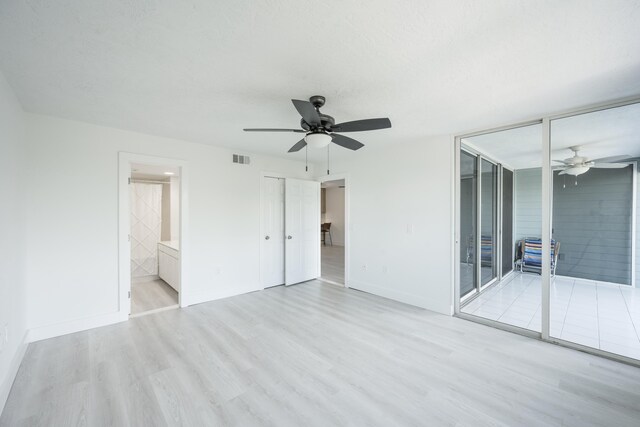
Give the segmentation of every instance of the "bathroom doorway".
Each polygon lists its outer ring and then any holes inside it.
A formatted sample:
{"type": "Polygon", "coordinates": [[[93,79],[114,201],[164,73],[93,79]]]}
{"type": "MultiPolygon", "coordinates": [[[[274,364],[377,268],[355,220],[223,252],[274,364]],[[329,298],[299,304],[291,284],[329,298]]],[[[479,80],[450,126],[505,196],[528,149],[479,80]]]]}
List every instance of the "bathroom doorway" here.
{"type": "Polygon", "coordinates": [[[179,168],[171,165],[153,165],[135,163],[131,164],[131,178],[129,183],[130,203],[131,285],[131,317],[172,308],[177,308],[179,304],[180,281],[179,210],[180,195],[179,180],[179,168]]]}
{"type": "Polygon", "coordinates": [[[120,312],[124,319],[176,308],[186,305],[185,300],[184,244],[186,235],[186,189],[185,162],[182,161],[128,153],[120,153],[119,217],[120,301],[120,312]]]}

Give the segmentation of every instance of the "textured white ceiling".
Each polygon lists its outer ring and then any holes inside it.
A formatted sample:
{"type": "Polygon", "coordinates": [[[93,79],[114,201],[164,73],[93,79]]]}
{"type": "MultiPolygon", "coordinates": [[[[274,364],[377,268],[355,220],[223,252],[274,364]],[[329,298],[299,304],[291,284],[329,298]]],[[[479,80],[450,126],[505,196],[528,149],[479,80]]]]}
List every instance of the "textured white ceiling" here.
{"type": "MultiPolygon", "coordinates": [[[[328,97],[324,112],[341,121],[384,116],[392,119],[393,129],[351,135],[368,145],[363,150],[409,141],[420,141],[426,136],[492,126],[589,103],[640,93],[640,1],[497,1],[351,1],[235,0],[167,1],[27,0],[0,2],[0,65],[26,110],[159,135],[302,159],[305,153],[285,154],[298,139],[296,134],[243,134],[242,127],[295,127],[300,120],[289,100],[319,94],[328,97]]],[[[337,146],[331,156],[354,155],[337,146]]],[[[323,160],[327,153],[310,152],[311,159],[323,160]]]]}

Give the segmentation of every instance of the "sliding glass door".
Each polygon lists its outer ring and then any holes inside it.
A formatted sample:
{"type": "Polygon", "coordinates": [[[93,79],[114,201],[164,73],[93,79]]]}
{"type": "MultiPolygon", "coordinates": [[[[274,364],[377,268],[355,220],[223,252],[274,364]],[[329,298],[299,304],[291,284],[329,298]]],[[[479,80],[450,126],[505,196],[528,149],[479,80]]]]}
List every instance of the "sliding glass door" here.
{"type": "Polygon", "coordinates": [[[460,296],[465,297],[477,292],[497,278],[498,267],[497,244],[498,234],[497,225],[498,165],[470,151],[461,151],[460,199],[461,213],[461,236],[462,242],[460,246],[460,296]]]}
{"type": "Polygon", "coordinates": [[[521,125],[461,136],[455,139],[460,154],[458,206],[459,224],[456,235],[459,248],[458,291],[455,312],[462,317],[511,330],[528,330],[544,340],[630,362],[640,364],[640,221],[638,180],[640,157],[640,99],[548,117],[521,125]]]}
{"type": "Polygon", "coordinates": [[[461,155],[460,198],[461,218],[461,236],[462,242],[460,246],[460,292],[463,297],[468,295],[477,289],[477,285],[476,250],[475,246],[477,225],[477,215],[476,211],[477,201],[477,156],[462,150],[461,155]]]}
{"type": "MultiPolygon", "coordinates": [[[[542,180],[541,168],[542,154],[540,149],[541,125],[537,123],[525,126],[463,138],[460,142],[462,148],[461,169],[466,172],[461,177],[461,198],[469,199],[473,194],[465,191],[463,182],[469,171],[469,167],[462,167],[464,163],[475,164],[478,172],[476,181],[477,199],[475,211],[477,228],[472,245],[468,245],[476,255],[476,276],[472,286],[470,280],[472,276],[463,274],[465,269],[470,270],[463,262],[460,271],[461,287],[460,312],[521,328],[540,331],[541,325],[541,284],[539,250],[541,242],[542,180]],[[519,196],[515,197],[516,188],[521,190],[519,196]],[[521,274],[523,269],[532,274],[521,274]],[[514,266],[518,267],[514,273],[514,266]]],[[[468,209],[471,205],[460,200],[461,230],[473,219],[468,209]]]]}
{"type": "Polygon", "coordinates": [[[480,252],[481,256],[480,265],[480,287],[484,286],[496,279],[497,275],[497,189],[498,168],[497,165],[483,158],[481,161],[481,171],[480,222],[480,252]]]}

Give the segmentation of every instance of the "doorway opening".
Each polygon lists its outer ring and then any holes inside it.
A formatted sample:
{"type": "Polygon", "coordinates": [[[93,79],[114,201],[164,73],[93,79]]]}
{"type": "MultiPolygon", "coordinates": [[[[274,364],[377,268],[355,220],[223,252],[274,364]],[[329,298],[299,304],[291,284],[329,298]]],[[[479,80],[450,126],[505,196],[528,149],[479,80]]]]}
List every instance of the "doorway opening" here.
{"type": "Polygon", "coordinates": [[[128,209],[129,213],[130,273],[130,300],[129,315],[133,317],[179,307],[180,295],[180,269],[180,167],[173,165],[164,165],[137,163],[131,163],[130,168],[128,209]]]}
{"type": "Polygon", "coordinates": [[[342,286],[345,286],[345,245],[346,231],[345,227],[346,221],[345,197],[346,183],[345,179],[323,181],[321,185],[321,279],[326,282],[342,286]]]}

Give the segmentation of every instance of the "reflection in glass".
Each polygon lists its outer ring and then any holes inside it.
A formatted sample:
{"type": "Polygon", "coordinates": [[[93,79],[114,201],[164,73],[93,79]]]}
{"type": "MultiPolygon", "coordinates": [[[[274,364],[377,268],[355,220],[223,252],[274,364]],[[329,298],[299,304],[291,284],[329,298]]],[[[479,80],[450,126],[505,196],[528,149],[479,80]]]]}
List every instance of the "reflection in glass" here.
{"type": "Polygon", "coordinates": [[[496,214],[497,184],[497,166],[489,161],[483,159],[481,163],[481,240],[480,246],[481,256],[481,285],[485,285],[495,278],[497,270],[496,261],[496,222],[497,218],[496,214]]]}
{"type": "Polygon", "coordinates": [[[637,333],[640,329],[640,290],[633,281],[634,264],[639,262],[633,258],[633,227],[637,214],[634,207],[638,192],[634,177],[636,164],[640,154],[640,104],[633,104],[559,119],[551,121],[551,146],[553,174],[552,199],[552,237],[558,248],[556,274],[551,280],[550,321],[550,334],[554,337],[632,358],[640,359],[640,340],[637,333]]]}

